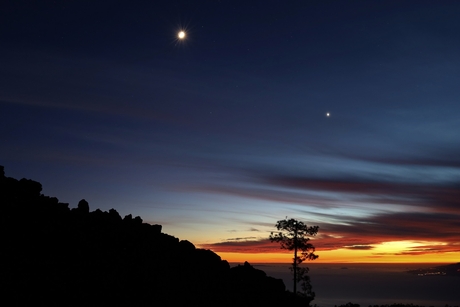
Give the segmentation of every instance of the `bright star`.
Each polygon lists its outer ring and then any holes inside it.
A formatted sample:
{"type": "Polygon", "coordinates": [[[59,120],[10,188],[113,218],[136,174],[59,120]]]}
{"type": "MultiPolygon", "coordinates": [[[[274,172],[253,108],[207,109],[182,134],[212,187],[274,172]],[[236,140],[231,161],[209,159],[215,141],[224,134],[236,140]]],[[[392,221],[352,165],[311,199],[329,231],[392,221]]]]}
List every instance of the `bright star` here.
{"type": "Polygon", "coordinates": [[[327,117],[330,117],[330,113],[328,111],[326,114],[327,117]]]}

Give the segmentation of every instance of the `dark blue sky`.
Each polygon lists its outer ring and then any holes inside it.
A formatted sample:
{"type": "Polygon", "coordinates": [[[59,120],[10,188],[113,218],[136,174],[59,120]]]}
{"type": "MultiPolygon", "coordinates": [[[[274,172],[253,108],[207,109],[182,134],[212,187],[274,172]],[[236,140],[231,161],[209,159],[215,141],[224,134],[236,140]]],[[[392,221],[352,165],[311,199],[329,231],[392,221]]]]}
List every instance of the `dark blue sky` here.
{"type": "Polygon", "coordinates": [[[0,161],[9,177],[34,179],[43,183],[44,192],[74,206],[84,197],[93,209],[117,209],[121,215],[139,215],[147,222],[163,224],[165,232],[211,248],[251,246],[266,238],[277,220],[289,215],[320,227],[325,249],[367,249],[369,257],[376,257],[379,243],[399,241],[419,242],[424,248],[407,247],[403,253],[459,252],[460,214],[460,18],[460,1],[224,1],[111,1],[13,1],[0,4],[0,161]],[[185,29],[186,40],[177,40],[177,32],[185,29]],[[397,229],[388,233],[388,221],[397,229]],[[339,236],[349,243],[333,241],[339,236]]]}

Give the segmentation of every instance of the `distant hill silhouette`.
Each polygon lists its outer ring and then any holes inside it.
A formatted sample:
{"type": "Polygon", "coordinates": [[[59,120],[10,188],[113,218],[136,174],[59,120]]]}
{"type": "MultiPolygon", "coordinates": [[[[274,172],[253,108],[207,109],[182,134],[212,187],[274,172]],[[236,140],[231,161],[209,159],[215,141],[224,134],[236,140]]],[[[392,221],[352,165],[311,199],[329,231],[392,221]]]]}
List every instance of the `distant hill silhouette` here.
{"type": "Polygon", "coordinates": [[[191,243],[161,232],[161,225],[151,225],[143,222],[141,218],[128,215],[122,218],[114,208],[106,212],[99,210],[91,211],[87,201],[81,200],[76,208],[70,209],[68,203],[61,203],[56,197],[43,196],[41,183],[31,180],[5,177],[4,167],[0,165],[0,196],[1,210],[0,221],[1,245],[0,254],[2,261],[0,273],[3,305],[8,306],[218,306],[277,306],[289,304],[308,306],[309,301],[287,291],[282,280],[269,277],[262,271],[254,268],[248,263],[232,268],[214,252],[197,248],[191,243]]]}

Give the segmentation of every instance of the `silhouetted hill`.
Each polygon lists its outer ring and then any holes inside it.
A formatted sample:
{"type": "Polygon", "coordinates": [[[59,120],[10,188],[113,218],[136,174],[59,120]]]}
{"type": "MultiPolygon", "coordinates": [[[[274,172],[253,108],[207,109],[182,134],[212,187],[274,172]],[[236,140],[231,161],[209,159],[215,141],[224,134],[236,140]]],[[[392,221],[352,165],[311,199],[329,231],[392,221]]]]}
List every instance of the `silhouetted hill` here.
{"type": "Polygon", "coordinates": [[[309,302],[286,291],[282,280],[269,277],[262,271],[254,268],[247,263],[233,268],[212,251],[197,248],[191,243],[161,232],[161,225],[151,225],[143,222],[141,218],[128,215],[122,218],[114,208],[105,213],[98,209],[91,212],[88,202],[81,200],[76,208],[70,209],[68,203],[61,203],[57,198],[41,195],[42,185],[36,181],[25,179],[18,180],[4,176],[4,168],[0,165],[0,200],[1,206],[0,229],[2,246],[0,254],[2,260],[1,281],[3,305],[14,306],[36,305],[59,306],[235,306],[275,306],[294,303],[307,306],[309,302]]]}

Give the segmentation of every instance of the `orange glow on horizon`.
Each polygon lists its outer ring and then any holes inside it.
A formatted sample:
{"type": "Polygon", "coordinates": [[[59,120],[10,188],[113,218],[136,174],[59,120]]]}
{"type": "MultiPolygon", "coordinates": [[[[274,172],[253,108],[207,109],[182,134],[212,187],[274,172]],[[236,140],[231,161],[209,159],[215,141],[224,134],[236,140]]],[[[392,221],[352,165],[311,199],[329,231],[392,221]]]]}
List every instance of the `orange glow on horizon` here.
{"type": "MultiPolygon", "coordinates": [[[[458,252],[451,249],[441,251],[443,247],[447,246],[446,243],[439,242],[421,242],[406,240],[408,241],[399,241],[385,242],[380,244],[374,245],[372,249],[357,250],[344,248],[331,250],[317,250],[316,254],[320,257],[313,261],[315,263],[456,263],[460,261],[460,256],[458,252]],[[438,252],[430,251],[424,252],[424,248],[429,243],[431,247],[438,246],[440,250],[438,252]]],[[[291,263],[293,256],[292,252],[279,250],[281,251],[275,252],[262,253],[215,251],[223,260],[235,263],[242,263],[246,261],[256,263],[291,263]]],[[[309,260],[304,263],[309,263],[309,260]]]]}
{"type": "MultiPolygon", "coordinates": [[[[396,256],[392,255],[382,256],[373,256],[355,251],[343,250],[337,250],[335,251],[325,251],[318,254],[319,258],[313,261],[305,261],[306,266],[309,263],[456,263],[460,261],[459,253],[447,253],[418,256],[408,255],[400,255],[396,256]]],[[[259,254],[243,253],[219,252],[221,253],[217,253],[222,259],[232,263],[243,263],[247,261],[250,263],[291,263],[293,255],[286,253],[259,253],[259,254]]]]}

